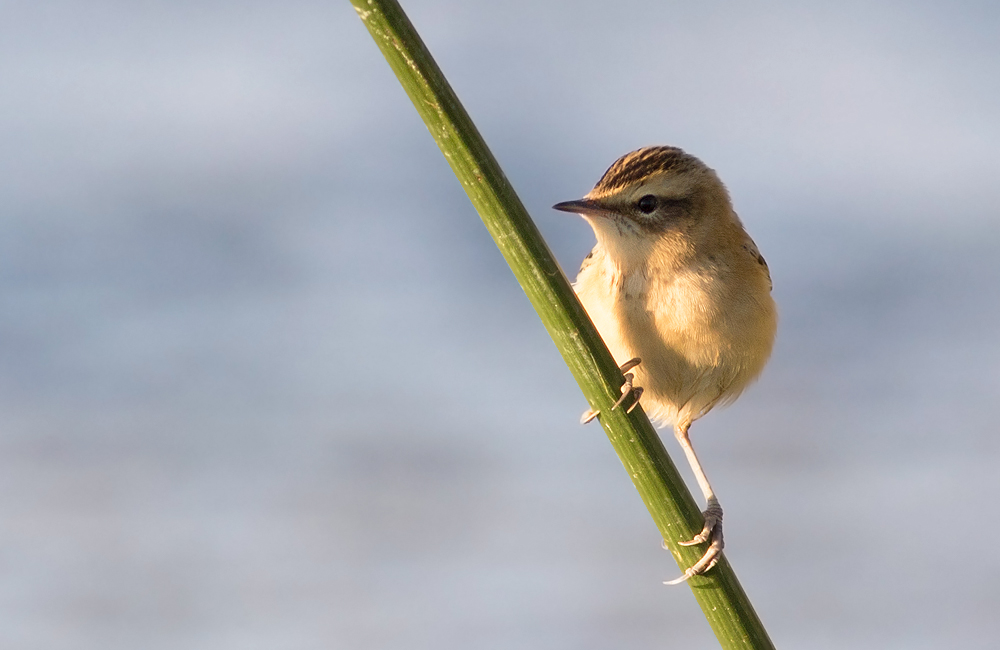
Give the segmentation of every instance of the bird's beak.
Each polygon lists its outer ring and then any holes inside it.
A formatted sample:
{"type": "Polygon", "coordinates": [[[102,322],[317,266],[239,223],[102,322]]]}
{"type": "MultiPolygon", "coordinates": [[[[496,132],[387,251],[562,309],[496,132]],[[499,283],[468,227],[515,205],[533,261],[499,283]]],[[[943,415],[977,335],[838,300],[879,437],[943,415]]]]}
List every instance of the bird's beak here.
{"type": "Polygon", "coordinates": [[[587,216],[588,215],[599,216],[607,213],[607,209],[594,200],[586,198],[582,199],[558,203],[553,206],[553,209],[587,216]]]}

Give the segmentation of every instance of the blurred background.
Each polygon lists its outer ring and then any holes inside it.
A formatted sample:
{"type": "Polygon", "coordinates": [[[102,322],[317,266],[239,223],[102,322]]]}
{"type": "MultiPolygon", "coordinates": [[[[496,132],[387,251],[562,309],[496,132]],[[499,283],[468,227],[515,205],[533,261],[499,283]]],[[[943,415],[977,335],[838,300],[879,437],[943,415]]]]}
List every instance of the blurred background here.
{"type": "MultiPolygon", "coordinates": [[[[347,2],[16,1],[3,3],[0,39],[0,644],[5,648],[289,648],[717,648],[688,588],[661,585],[679,572],[599,426],[576,424],[586,404],[560,357],[371,38],[347,2]]],[[[406,9],[571,277],[594,241],[586,223],[549,206],[585,194],[617,156],[648,144],[678,144],[717,170],[770,266],[782,319],[775,354],[763,376],[735,405],[698,421],[692,435],[726,510],[727,554],[779,648],[993,648],[1000,633],[1000,560],[995,552],[1000,486],[1000,256],[1000,5],[992,2],[605,2],[408,0],[406,9]]]]}

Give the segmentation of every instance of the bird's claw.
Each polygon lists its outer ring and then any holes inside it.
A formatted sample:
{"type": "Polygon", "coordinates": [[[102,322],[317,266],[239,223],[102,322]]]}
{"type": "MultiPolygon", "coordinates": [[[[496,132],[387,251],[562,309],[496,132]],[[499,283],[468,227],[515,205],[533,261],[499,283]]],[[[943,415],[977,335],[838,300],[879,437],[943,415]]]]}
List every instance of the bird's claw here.
{"type": "Polygon", "coordinates": [[[664,582],[664,584],[673,585],[683,582],[696,575],[700,575],[706,572],[716,565],[724,548],[724,541],[722,523],[722,509],[716,499],[711,499],[703,514],[705,523],[701,531],[690,540],[678,543],[682,546],[692,546],[708,541],[709,545],[702,557],[679,577],[673,580],[664,582]]]}
{"type": "Polygon", "coordinates": [[[721,526],[723,514],[721,507],[716,499],[712,499],[708,504],[707,508],[703,513],[704,525],[701,531],[690,540],[678,543],[683,546],[693,546],[705,542],[714,537],[714,532],[717,527],[721,533],[721,526]]]}
{"type": "MultiPolygon", "coordinates": [[[[635,387],[633,383],[634,381],[634,375],[627,372],[623,374],[625,381],[621,389],[622,394],[611,409],[614,410],[621,406],[630,395],[635,397],[632,404],[625,412],[630,413],[638,404],[643,391],[643,387],[635,387]]],[[[635,365],[631,366],[626,364],[622,368],[629,369],[635,365]]],[[[631,361],[638,361],[637,358],[631,361]]]]}
{"type": "Polygon", "coordinates": [[[634,387],[634,373],[627,372],[641,364],[641,359],[637,357],[631,359],[621,366],[620,370],[623,374],[625,381],[621,389],[622,395],[613,406],[612,410],[616,409],[626,400],[629,395],[633,396],[633,403],[625,412],[630,413],[639,404],[639,400],[644,390],[643,387],[634,387]]]}
{"type": "MultiPolygon", "coordinates": [[[[643,387],[634,387],[634,374],[627,372],[641,363],[641,359],[637,358],[633,358],[621,366],[620,370],[623,374],[624,382],[621,388],[621,397],[616,401],[611,410],[614,410],[623,404],[631,394],[634,398],[633,404],[625,411],[629,413],[639,404],[639,400],[643,392],[643,387]]],[[[589,423],[599,415],[600,411],[591,409],[582,414],[580,422],[583,424],[589,423]]]]}

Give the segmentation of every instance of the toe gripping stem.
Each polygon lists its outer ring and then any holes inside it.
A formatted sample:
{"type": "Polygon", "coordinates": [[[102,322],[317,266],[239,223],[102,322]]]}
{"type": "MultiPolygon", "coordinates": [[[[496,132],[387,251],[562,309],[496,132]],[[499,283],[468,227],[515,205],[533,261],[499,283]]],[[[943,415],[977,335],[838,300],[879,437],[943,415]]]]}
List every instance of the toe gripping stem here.
{"type": "MultiPolygon", "coordinates": [[[[623,374],[624,382],[621,388],[621,397],[616,401],[611,410],[614,410],[621,406],[630,395],[634,396],[634,400],[632,404],[625,412],[630,413],[639,403],[639,399],[643,392],[643,388],[634,386],[634,374],[627,372],[642,363],[640,358],[633,358],[621,366],[620,370],[623,374]]],[[[588,410],[581,417],[580,424],[586,424],[592,421],[599,415],[600,411],[592,410],[588,410]]]]}
{"type": "Polygon", "coordinates": [[[625,381],[621,388],[621,396],[612,407],[612,411],[620,407],[631,394],[635,398],[632,404],[625,412],[629,413],[639,404],[639,400],[643,392],[643,387],[635,387],[633,383],[635,378],[633,373],[627,372],[641,364],[641,358],[633,358],[619,368],[622,373],[625,381]]]}
{"type": "Polygon", "coordinates": [[[707,507],[703,514],[704,518],[704,525],[701,531],[690,540],[679,542],[680,546],[692,546],[708,541],[709,545],[702,557],[679,577],[663,584],[674,585],[683,582],[694,576],[703,574],[715,566],[719,559],[724,547],[722,520],[723,512],[716,498],[711,498],[708,503],[707,507]]]}

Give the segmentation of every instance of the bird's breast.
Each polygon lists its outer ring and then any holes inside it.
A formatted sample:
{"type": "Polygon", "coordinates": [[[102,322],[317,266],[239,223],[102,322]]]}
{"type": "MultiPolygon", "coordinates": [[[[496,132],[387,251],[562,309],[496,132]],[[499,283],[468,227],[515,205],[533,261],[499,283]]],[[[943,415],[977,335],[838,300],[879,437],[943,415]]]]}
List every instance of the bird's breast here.
{"type": "Polygon", "coordinates": [[[576,285],[577,293],[619,365],[634,357],[642,358],[642,364],[635,370],[637,383],[645,388],[643,401],[651,415],[663,421],[675,421],[679,417],[697,417],[718,400],[737,395],[760,371],[769,356],[775,328],[773,303],[764,283],[741,284],[738,276],[727,275],[712,267],[623,270],[610,263],[589,265],[579,276],[576,285]]]}

